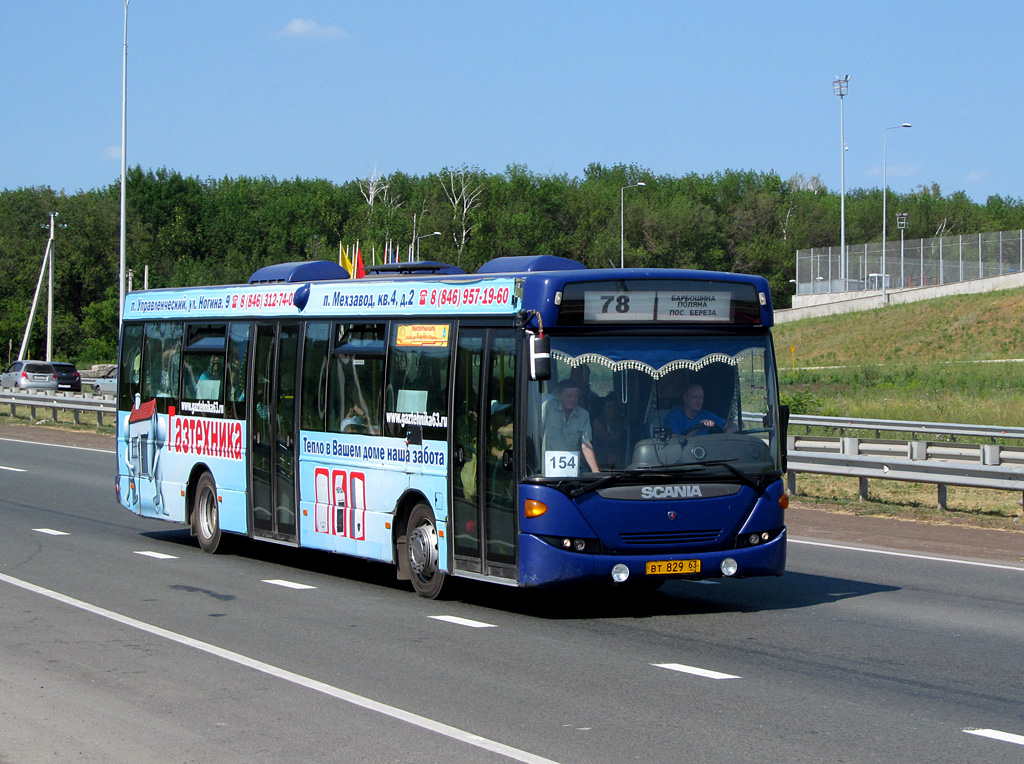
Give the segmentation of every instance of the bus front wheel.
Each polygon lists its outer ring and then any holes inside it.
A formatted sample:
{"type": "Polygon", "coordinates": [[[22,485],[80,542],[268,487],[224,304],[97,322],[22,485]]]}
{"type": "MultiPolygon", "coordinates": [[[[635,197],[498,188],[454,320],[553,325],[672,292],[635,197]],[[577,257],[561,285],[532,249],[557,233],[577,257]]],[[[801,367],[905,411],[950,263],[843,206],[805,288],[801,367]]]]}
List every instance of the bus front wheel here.
{"type": "Polygon", "coordinates": [[[439,597],[446,575],[439,567],[438,538],[435,519],[431,507],[421,502],[414,507],[409,517],[407,539],[407,557],[411,581],[417,594],[426,598],[433,599],[439,597]]]}
{"type": "Polygon", "coordinates": [[[221,543],[222,534],[219,524],[219,509],[215,481],[208,472],[201,476],[196,486],[194,497],[192,519],[194,533],[197,538],[202,549],[210,554],[216,552],[221,543]]]}

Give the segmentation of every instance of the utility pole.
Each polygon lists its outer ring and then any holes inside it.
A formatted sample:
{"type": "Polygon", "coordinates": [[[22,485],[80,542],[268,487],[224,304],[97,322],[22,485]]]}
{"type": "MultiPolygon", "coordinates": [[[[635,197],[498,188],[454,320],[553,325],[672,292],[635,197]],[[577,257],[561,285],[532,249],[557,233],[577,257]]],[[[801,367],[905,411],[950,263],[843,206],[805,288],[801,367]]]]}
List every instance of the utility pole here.
{"type": "Polygon", "coordinates": [[[50,212],[50,224],[39,224],[43,228],[49,228],[49,234],[42,264],[21,347],[19,351],[18,360],[24,360],[25,354],[41,291],[44,274],[49,273],[48,286],[48,301],[47,344],[46,359],[49,363],[52,359],[52,347],[54,272],[53,265],[56,227],[67,228],[67,224],[57,224],[55,219],[59,216],[59,212],[50,212]]]}

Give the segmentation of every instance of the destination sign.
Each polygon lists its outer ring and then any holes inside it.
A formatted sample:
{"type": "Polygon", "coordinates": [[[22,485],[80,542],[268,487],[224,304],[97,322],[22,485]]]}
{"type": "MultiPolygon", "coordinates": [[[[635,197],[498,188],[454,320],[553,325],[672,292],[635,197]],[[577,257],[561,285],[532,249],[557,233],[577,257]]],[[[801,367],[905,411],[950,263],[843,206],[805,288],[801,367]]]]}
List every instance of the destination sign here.
{"type": "Polygon", "coordinates": [[[730,322],[732,298],[731,292],[703,290],[676,289],[674,290],[637,291],[587,290],[584,294],[584,306],[583,317],[586,322],[651,321],[696,322],[730,322]]]}
{"type": "Polygon", "coordinates": [[[559,325],[638,323],[708,324],[733,324],[756,325],[761,323],[759,294],[753,285],[735,282],[689,279],[635,279],[566,283],[560,306],[559,325]]]}

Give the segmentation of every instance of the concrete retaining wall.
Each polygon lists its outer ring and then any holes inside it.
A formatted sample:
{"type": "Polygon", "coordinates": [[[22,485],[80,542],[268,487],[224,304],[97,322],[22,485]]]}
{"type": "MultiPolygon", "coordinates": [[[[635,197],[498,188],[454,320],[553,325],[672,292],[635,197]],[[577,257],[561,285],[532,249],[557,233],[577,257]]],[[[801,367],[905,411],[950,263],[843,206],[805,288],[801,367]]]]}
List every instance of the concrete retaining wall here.
{"type": "Polygon", "coordinates": [[[943,285],[907,289],[887,290],[887,303],[882,301],[882,290],[851,293],[840,293],[805,295],[794,295],[792,308],[774,311],[776,324],[807,318],[842,314],[874,309],[890,304],[903,304],[947,296],[988,292],[1020,288],[1024,287],[1024,272],[972,280],[943,285]]]}

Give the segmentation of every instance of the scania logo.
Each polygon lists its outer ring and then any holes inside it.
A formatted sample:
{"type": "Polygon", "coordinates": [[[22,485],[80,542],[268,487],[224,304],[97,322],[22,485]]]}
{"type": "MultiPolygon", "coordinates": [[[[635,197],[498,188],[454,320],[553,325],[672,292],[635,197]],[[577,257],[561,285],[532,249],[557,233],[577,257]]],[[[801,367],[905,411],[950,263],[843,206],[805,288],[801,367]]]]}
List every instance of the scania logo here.
{"type": "Polygon", "coordinates": [[[699,498],[703,497],[700,486],[696,485],[674,485],[670,486],[644,486],[641,490],[641,498],[646,499],[676,499],[699,498]]]}
{"type": "Polygon", "coordinates": [[[674,511],[669,511],[667,514],[668,520],[672,521],[676,520],[678,514],[674,511]]]}

